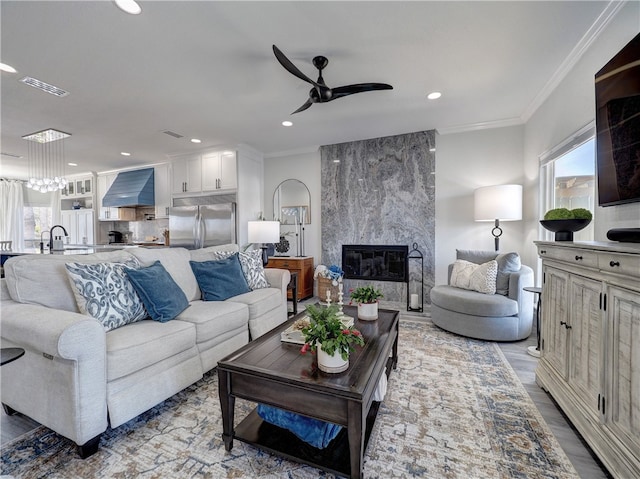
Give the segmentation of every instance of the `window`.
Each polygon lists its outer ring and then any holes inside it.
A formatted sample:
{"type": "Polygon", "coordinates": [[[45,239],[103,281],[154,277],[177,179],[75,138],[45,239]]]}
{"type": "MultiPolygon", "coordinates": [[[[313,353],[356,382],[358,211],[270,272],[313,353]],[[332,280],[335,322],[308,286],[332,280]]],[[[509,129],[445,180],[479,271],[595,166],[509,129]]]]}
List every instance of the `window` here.
{"type": "MultiPolygon", "coordinates": [[[[39,245],[42,232],[49,231],[53,223],[53,211],[51,206],[52,194],[36,192],[30,189],[25,188],[23,212],[24,238],[24,246],[27,248],[39,248],[39,245]]],[[[48,241],[48,235],[45,235],[45,245],[48,241]]]]}
{"type": "MultiPolygon", "coordinates": [[[[541,187],[540,219],[548,209],[558,208],[565,208],[569,209],[584,208],[595,214],[595,129],[592,123],[541,157],[540,183],[541,187]]],[[[579,241],[588,241],[594,238],[593,221],[587,228],[574,234],[574,240],[579,241]]]]}

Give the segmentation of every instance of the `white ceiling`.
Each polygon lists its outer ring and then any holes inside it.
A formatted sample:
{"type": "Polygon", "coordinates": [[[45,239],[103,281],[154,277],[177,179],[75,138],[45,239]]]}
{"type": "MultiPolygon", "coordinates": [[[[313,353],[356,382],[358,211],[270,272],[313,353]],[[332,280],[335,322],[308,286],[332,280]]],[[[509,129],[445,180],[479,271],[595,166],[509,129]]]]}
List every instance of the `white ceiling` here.
{"type": "Polygon", "coordinates": [[[2,177],[26,177],[27,142],[21,136],[50,127],[73,134],[65,143],[66,159],[79,164],[66,173],[106,170],[165,161],[167,154],[188,152],[209,146],[247,144],[269,155],[323,145],[430,129],[443,132],[522,123],[533,112],[606,17],[608,2],[585,1],[515,2],[273,2],[141,1],[143,12],[136,16],[124,14],[110,1],[1,1],[1,61],[18,69],[18,74],[1,73],[1,152],[24,156],[18,160],[2,154],[2,177]],[[285,71],[271,52],[274,43],[305,73],[315,79],[318,75],[310,60],[318,54],[330,59],[323,76],[330,87],[365,82],[389,82],[395,89],[353,95],[289,115],[306,101],[310,86],[285,71]],[[18,82],[26,74],[71,92],[67,97],[58,98],[18,82]],[[436,90],[444,92],[440,100],[427,101],[426,93],[436,90]],[[177,132],[185,137],[177,140],[162,131],[177,132]],[[295,122],[290,128],[280,126],[286,118],[295,122]],[[203,139],[200,146],[188,142],[193,137],[203,139]],[[121,150],[133,153],[129,158],[120,155],[121,150]]]}

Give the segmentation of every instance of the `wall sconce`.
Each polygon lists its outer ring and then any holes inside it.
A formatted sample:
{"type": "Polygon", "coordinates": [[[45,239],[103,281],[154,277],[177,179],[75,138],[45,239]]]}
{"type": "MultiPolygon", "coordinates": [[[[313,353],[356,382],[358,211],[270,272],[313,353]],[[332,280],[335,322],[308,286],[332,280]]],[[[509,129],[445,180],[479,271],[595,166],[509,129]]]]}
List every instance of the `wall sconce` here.
{"type": "Polygon", "coordinates": [[[273,244],[279,242],[280,238],[280,225],[279,221],[248,221],[248,243],[261,244],[263,265],[266,266],[268,262],[268,253],[269,243],[273,248],[273,244]]]}
{"type": "Polygon", "coordinates": [[[495,251],[499,251],[499,239],[502,233],[500,226],[500,221],[517,221],[522,220],[522,185],[497,185],[478,188],[474,193],[474,217],[475,221],[494,221],[494,226],[492,233],[494,237],[495,247],[495,251]]]}

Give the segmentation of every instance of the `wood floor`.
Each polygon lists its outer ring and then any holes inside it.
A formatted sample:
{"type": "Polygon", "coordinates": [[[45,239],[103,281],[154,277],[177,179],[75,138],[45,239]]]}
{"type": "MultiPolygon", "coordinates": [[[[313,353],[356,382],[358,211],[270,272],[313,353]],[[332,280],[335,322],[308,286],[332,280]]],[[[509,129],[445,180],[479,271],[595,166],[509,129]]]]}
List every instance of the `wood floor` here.
{"type": "MultiPolygon", "coordinates": [[[[538,359],[531,356],[527,353],[527,346],[535,346],[536,342],[535,331],[529,339],[520,342],[500,343],[500,348],[516,373],[538,409],[556,437],[582,479],[602,479],[611,477],[558,408],[550,396],[535,383],[535,370],[538,359]]],[[[2,410],[0,420],[1,441],[3,445],[7,442],[38,426],[39,424],[21,415],[7,416],[2,410]]],[[[316,298],[302,302],[301,307],[311,302],[316,303],[316,298]]],[[[415,319],[424,319],[419,315],[414,313],[415,319]]],[[[398,309],[405,309],[398,305],[392,305],[398,309]]]]}

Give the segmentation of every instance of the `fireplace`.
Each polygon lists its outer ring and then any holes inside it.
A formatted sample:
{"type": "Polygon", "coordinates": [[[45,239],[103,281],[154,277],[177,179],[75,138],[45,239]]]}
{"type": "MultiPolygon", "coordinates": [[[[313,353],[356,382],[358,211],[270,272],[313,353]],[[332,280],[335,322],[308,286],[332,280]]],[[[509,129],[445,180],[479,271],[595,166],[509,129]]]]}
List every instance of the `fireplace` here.
{"type": "Polygon", "coordinates": [[[408,282],[408,246],[398,245],[342,245],[342,267],[345,279],[373,280],[382,281],[408,282]]]}

